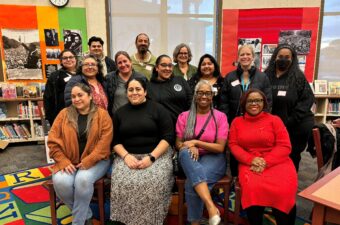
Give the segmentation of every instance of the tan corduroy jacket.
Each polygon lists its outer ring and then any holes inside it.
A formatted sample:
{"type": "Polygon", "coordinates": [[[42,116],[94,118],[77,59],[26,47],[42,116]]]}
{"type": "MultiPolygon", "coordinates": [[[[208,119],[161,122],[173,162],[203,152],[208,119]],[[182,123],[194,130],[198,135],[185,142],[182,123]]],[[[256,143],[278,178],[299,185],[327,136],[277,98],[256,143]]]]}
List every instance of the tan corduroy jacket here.
{"type": "MultiPolygon", "coordinates": [[[[65,108],[57,116],[49,133],[47,143],[50,150],[50,157],[55,160],[54,173],[55,173],[72,163],[76,166],[79,162],[79,154],[78,135],[76,130],[70,123],[67,117],[67,108],[65,108]]],[[[98,161],[109,158],[110,152],[110,146],[113,136],[112,120],[106,110],[99,108],[94,116],[84,151],[80,158],[81,161],[84,168],[87,169],[95,165],[98,161]]]]}

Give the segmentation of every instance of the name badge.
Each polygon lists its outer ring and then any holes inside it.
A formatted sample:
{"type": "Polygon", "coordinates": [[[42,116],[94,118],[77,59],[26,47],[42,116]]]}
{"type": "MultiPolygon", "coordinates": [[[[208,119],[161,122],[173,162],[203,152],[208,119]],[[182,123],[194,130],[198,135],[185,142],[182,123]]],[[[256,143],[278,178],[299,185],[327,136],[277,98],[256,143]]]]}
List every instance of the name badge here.
{"type": "Polygon", "coordinates": [[[64,80],[66,82],[68,82],[71,78],[71,76],[67,76],[69,77],[65,77],[64,80]]]}
{"type": "Polygon", "coordinates": [[[240,85],[240,81],[238,80],[236,80],[232,82],[231,81],[231,85],[234,87],[238,85],[240,85]]]}
{"type": "Polygon", "coordinates": [[[152,71],[153,67],[149,65],[146,65],[145,69],[151,71],[152,71]]]}
{"type": "Polygon", "coordinates": [[[286,96],[286,91],[278,91],[277,97],[278,96],[286,96]]]}

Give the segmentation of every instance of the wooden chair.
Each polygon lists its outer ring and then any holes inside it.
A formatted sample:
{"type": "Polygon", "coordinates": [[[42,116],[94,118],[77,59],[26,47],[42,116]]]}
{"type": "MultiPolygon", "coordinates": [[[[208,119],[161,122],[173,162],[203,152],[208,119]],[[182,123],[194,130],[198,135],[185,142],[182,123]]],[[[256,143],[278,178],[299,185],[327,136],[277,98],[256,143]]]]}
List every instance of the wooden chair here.
{"type": "MultiPolygon", "coordinates": [[[[100,218],[100,224],[103,225],[105,224],[105,218],[104,199],[104,178],[100,178],[102,179],[97,180],[94,185],[94,196],[92,200],[98,201],[99,214],[100,218]]],[[[50,201],[51,215],[52,225],[57,225],[57,221],[56,202],[56,195],[52,180],[47,180],[49,181],[44,182],[44,186],[48,188],[49,191],[50,201]]]]}
{"type": "MultiPolygon", "coordinates": [[[[214,187],[215,188],[223,188],[224,194],[224,214],[222,218],[224,219],[224,224],[228,224],[228,209],[229,195],[231,184],[231,179],[229,176],[225,176],[217,182],[214,187]]],[[[176,182],[178,189],[178,225],[183,225],[184,223],[183,214],[184,216],[184,192],[185,180],[184,178],[176,177],[176,182]]]]}
{"type": "Polygon", "coordinates": [[[317,162],[318,170],[319,172],[321,168],[322,168],[324,164],[322,150],[321,144],[321,140],[319,128],[313,128],[312,133],[313,131],[313,138],[316,151],[317,162]]]}

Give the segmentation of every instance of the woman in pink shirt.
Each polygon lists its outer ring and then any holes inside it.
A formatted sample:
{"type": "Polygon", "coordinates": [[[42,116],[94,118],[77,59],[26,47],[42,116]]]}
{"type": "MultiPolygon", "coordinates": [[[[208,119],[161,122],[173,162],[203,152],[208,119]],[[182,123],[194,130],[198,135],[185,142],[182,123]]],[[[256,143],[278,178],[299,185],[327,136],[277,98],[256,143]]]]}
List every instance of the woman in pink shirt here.
{"type": "Polygon", "coordinates": [[[176,124],[176,147],[179,151],[179,161],[187,178],[185,185],[185,195],[188,208],[188,220],[193,225],[198,225],[203,213],[203,207],[206,206],[209,214],[209,225],[217,225],[221,220],[219,212],[211,199],[210,190],[218,180],[222,178],[226,172],[226,160],[225,149],[228,133],[228,123],[225,114],[213,108],[212,103],[213,93],[213,89],[207,80],[201,80],[196,85],[193,99],[190,110],[180,114],[176,124]]]}

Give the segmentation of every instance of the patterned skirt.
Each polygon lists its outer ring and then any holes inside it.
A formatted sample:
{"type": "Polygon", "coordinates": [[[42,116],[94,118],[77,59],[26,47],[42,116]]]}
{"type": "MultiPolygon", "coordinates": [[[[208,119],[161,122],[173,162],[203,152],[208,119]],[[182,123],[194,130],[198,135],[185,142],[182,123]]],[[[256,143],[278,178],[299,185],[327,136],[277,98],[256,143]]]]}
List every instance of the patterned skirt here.
{"type": "MultiPolygon", "coordinates": [[[[159,158],[148,168],[140,170],[129,168],[120,157],[114,159],[111,180],[111,207],[110,205],[111,214],[110,219],[114,221],[119,221],[128,225],[162,225],[167,214],[171,201],[171,192],[174,182],[172,160],[171,161],[172,151],[170,147],[169,150],[159,158]]],[[[148,154],[138,154],[137,157],[143,157],[148,154]]]]}

